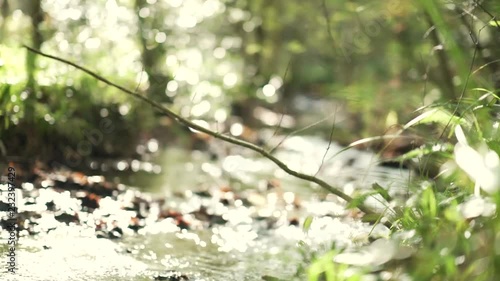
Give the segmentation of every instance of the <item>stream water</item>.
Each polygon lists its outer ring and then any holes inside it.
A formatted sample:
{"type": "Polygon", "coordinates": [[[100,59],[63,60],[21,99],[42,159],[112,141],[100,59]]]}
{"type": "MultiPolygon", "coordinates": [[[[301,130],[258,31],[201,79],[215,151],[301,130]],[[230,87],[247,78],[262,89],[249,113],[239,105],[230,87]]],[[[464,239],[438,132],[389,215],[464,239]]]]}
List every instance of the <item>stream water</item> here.
{"type": "MultiPolygon", "coordinates": [[[[35,236],[21,237],[18,253],[19,270],[16,276],[1,274],[1,280],[153,280],[185,280],[182,275],[173,278],[172,270],[185,274],[190,280],[266,280],[267,276],[274,276],[286,280],[304,280],[295,276],[299,268],[307,263],[308,252],[316,250],[327,251],[334,242],[337,247],[345,248],[366,242],[369,237],[385,237],[389,230],[381,225],[375,227],[350,217],[339,200],[324,193],[318,192],[318,187],[285,174],[272,163],[245,151],[237,151],[213,161],[205,153],[166,148],[149,163],[162,168],[155,172],[109,172],[107,178],[116,178],[153,196],[166,198],[165,204],[187,213],[202,206],[212,206],[215,210],[222,209],[227,223],[191,230],[182,230],[168,220],[151,223],[137,233],[126,232],[120,240],[97,239],[95,233],[84,226],[69,225],[35,236]],[[215,198],[195,196],[190,190],[194,188],[209,189],[229,186],[242,192],[253,203],[249,205],[235,203],[231,208],[223,207],[215,198]],[[280,202],[276,192],[263,192],[270,181],[277,182],[280,187],[280,194],[286,203],[280,202]],[[308,231],[304,233],[301,224],[309,214],[316,217],[308,231]],[[273,219],[273,226],[268,226],[270,219],[260,220],[251,214],[273,219]],[[300,200],[300,208],[291,208],[291,203],[300,200]],[[298,223],[288,223],[295,218],[298,223]]],[[[376,156],[368,152],[349,150],[336,154],[343,148],[314,137],[291,137],[276,151],[276,156],[294,169],[310,174],[315,174],[348,193],[364,188],[369,188],[375,182],[389,189],[391,194],[404,194],[409,177],[409,171],[381,167],[376,164],[376,156]]]]}

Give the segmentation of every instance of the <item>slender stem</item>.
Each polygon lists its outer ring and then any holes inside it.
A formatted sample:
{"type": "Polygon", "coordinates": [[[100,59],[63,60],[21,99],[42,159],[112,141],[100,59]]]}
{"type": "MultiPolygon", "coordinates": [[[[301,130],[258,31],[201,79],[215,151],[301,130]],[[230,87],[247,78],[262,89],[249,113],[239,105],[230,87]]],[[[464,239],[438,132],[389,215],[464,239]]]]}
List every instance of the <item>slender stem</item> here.
{"type": "MultiPolygon", "coordinates": [[[[450,68],[450,61],[445,49],[436,50],[436,51],[439,62],[439,65],[441,69],[441,74],[443,79],[442,82],[444,83],[445,91],[448,95],[451,101],[452,100],[456,99],[455,87],[453,84],[453,74],[450,68]]],[[[436,46],[443,45],[439,37],[437,28],[430,32],[431,39],[436,46]]],[[[431,28],[435,26],[430,15],[426,11],[425,16],[427,21],[431,28]]]]}

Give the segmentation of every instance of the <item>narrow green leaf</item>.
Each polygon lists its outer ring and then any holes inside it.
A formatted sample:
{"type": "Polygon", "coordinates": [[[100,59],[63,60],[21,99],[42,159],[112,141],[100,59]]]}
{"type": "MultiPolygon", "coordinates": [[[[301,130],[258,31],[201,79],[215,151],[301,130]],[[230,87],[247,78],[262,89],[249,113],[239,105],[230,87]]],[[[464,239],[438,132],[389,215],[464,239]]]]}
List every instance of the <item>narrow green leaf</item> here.
{"type": "Polygon", "coordinates": [[[303,231],[307,232],[309,230],[314,218],[313,216],[307,216],[305,220],[303,226],[303,231]]]}
{"type": "Polygon", "coordinates": [[[490,141],[486,141],[487,144],[490,149],[494,151],[499,155],[500,155],[500,141],[498,140],[488,140],[490,141]]]}
{"type": "Polygon", "coordinates": [[[10,84],[5,84],[2,88],[0,99],[0,105],[4,104],[8,102],[9,102],[10,94],[10,84]]]}
{"type": "Polygon", "coordinates": [[[498,20],[491,20],[490,22],[489,20],[489,25],[495,27],[500,27],[500,21],[498,20]]]}
{"type": "Polygon", "coordinates": [[[385,189],[377,183],[373,183],[372,186],[372,188],[386,200],[389,202],[391,202],[393,200],[391,196],[389,194],[386,189],[385,189]]]}
{"type": "Polygon", "coordinates": [[[455,125],[461,124],[462,125],[468,125],[465,119],[459,117],[454,115],[450,112],[442,108],[434,108],[421,114],[410,121],[404,126],[404,129],[408,129],[408,128],[416,125],[421,124],[437,123],[443,125],[448,125],[449,123],[455,125]]]}
{"type": "Polygon", "coordinates": [[[352,201],[348,203],[346,207],[347,209],[356,208],[359,206],[361,206],[368,197],[379,193],[375,191],[371,191],[360,195],[354,198],[353,199],[352,201]]]}
{"type": "Polygon", "coordinates": [[[431,187],[429,187],[423,192],[422,203],[422,207],[425,213],[430,217],[436,217],[437,213],[437,202],[434,191],[431,187]]]}

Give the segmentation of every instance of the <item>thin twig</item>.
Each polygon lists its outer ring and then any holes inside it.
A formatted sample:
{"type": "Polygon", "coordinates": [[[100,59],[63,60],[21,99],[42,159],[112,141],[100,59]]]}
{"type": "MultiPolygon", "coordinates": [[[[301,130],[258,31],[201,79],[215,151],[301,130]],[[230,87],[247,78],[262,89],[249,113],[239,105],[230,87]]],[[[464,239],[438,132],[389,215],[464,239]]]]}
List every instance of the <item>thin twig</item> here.
{"type": "Polygon", "coordinates": [[[281,140],[278,144],[268,151],[268,153],[271,153],[279,147],[280,147],[283,142],[290,137],[294,135],[304,131],[317,125],[327,120],[336,113],[333,113],[328,116],[320,120],[308,125],[304,127],[291,132],[281,139],[281,140]]]}
{"type": "MultiPolygon", "coordinates": [[[[118,89],[123,92],[140,100],[148,104],[155,109],[176,121],[190,128],[204,133],[218,139],[240,146],[247,148],[260,154],[275,163],[280,168],[288,174],[300,179],[314,183],[320,186],[326,190],[348,202],[352,202],[353,198],[322,180],[316,177],[295,171],[296,170],[291,169],[284,163],[263,149],[251,143],[225,135],[213,131],[184,118],[166,107],[142,95],[133,92],[119,85],[114,83],[90,70],[65,59],[44,53],[25,45],[22,45],[29,51],[37,54],[72,66],[88,74],[98,80],[118,89]]],[[[366,206],[361,205],[357,207],[366,214],[373,215],[378,215],[376,213],[366,206]]]]}
{"type": "MultiPolygon", "coordinates": [[[[443,77],[443,82],[445,85],[448,94],[451,99],[456,99],[455,88],[453,84],[453,74],[450,68],[450,61],[445,49],[438,35],[438,31],[439,30],[435,29],[429,34],[435,46],[432,50],[435,50],[439,61],[439,65],[441,69],[441,73],[443,77]],[[442,49],[439,49],[438,46],[443,46],[442,49]]],[[[435,26],[435,25],[430,15],[426,11],[425,17],[430,26],[435,26]]]]}
{"type": "MultiPolygon", "coordinates": [[[[333,46],[337,45],[333,35],[332,29],[331,28],[330,15],[326,2],[326,0],[323,0],[321,4],[322,5],[323,15],[324,18],[327,26],[327,30],[329,38],[330,39],[333,46]]],[[[340,43],[338,47],[339,47],[342,54],[349,63],[351,60],[350,58],[347,54],[342,45],[341,44],[343,43],[340,43]]]]}
{"type": "MultiPolygon", "coordinates": [[[[282,122],[285,115],[286,109],[285,105],[279,121],[277,125],[276,124],[275,129],[272,135],[268,140],[263,143],[266,144],[271,140],[271,139],[277,135],[279,130],[281,127],[282,122]]],[[[286,92],[286,88],[285,83],[289,70],[291,63],[291,59],[290,59],[285,70],[284,76],[283,79],[283,96],[286,92]]]]}
{"type": "Polygon", "coordinates": [[[336,120],[337,106],[335,106],[334,114],[333,118],[332,127],[330,133],[328,145],[322,158],[321,163],[317,171],[314,176],[317,176],[318,174],[321,170],[324,164],[326,156],[327,156],[328,152],[330,149],[332,143],[333,135],[335,130],[336,120]]]}
{"type": "Polygon", "coordinates": [[[144,66],[140,74],[139,79],[139,80],[136,87],[134,91],[134,93],[138,93],[138,91],[142,82],[143,73],[145,72],[145,69],[144,66]]]}
{"type": "MultiPolygon", "coordinates": [[[[475,2],[474,0],[475,5],[476,5],[481,8],[481,11],[482,9],[484,13],[485,12],[489,17],[490,15],[491,20],[495,20],[497,17],[495,16],[486,9],[484,8],[480,2],[476,0],[475,2]]],[[[496,28],[496,30],[500,32],[500,28],[496,28]]]]}

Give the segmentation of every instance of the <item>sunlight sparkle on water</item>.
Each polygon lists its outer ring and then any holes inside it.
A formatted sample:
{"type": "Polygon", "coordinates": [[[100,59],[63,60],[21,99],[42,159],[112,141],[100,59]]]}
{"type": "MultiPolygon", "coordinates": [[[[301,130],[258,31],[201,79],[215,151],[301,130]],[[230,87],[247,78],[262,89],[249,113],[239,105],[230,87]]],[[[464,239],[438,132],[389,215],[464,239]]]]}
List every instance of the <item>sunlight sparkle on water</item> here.
{"type": "Polygon", "coordinates": [[[224,219],[228,221],[231,225],[248,224],[252,224],[252,220],[251,216],[253,211],[251,209],[244,207],[240,206],[239,208],[232,209],[227,211],[223,216],[224,219]]]}
{"type": "Polygon", "coordinates": [[[215,178],[217,178],[221,177],[222,173],[222,171],[218,165],[216,165],[207,162],[202,164],[201,169],[206,173],[215,178]]]}
{"type": "Polygon", "coordinates": [[[258,236],[256,232],[251,229],[253,228],[249,225],[241,225],[235,228],[227,227],[220,227],[212,229],[213,234],[211,238],[211,242],[219,246],[218,250],[222,252],[230,252],[234,250],[241,252],[246,252],[249,248],[254,246],[256,242],[255,241],[258,236]]]}
{"type": "Polygon", "coordinates": [[[61,280],[61,276],[65,276],[65,280],[106,280],[107,276],[120,276],[125,279],[132,278],[147,269],[147,265],[130,257],[118,254],[119,248],[116,244],[109,240],[86,237],[74,237],[74,235],[55,234],[47,234],[43,239],[44,245],[50,245],[49,249],[44,250],[28,254],[23,251],[19,252],[19,270],[18,275],[22,278],[13,280],[61,280]]]}

